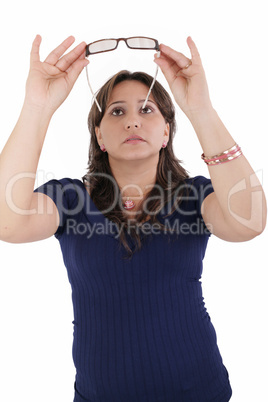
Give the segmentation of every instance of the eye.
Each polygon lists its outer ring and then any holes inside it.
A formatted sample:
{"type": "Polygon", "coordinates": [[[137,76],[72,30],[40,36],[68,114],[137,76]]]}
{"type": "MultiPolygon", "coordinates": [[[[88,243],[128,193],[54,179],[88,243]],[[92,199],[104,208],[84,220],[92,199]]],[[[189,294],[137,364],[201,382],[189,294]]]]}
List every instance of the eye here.
{"type": "Polygon", "coordinates": [[[119,108],[115,108],[111,111],[111,115],[115,116],[119,116],[123,115],[123,110],[119,108]]]}
{"type": "Polygon", "coordinates": [[[146,106],[145,108],[141,108],[141,113],[144,114],[149,114],[153,112],[153,109],[150,107],[146,106]]]}

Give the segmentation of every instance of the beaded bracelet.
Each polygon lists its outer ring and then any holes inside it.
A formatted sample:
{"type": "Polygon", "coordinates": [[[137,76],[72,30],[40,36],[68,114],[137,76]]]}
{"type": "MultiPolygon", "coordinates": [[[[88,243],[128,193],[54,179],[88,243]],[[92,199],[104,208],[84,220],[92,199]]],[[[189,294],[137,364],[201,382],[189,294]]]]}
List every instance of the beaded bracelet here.
{"type": "Polygon", "coordinates": [[[204,153],[201,156],[201,157],[207,165],[212,166],[212,165],[216,165],[228,162],[237,158],[243,154],[241,149],[236,143],[234,146],[223,152],[217,155],[209,157],[205,156],[204,153]]]}

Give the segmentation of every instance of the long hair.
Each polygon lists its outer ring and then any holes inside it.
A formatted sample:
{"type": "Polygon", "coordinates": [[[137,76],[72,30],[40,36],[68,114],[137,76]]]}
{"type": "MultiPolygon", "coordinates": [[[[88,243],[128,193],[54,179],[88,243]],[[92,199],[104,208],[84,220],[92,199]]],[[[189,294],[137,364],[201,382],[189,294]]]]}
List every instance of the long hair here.
{"type": "Polygon", "coordinates": [[[158,81],[155,82],[151,93],[166,123],[169,123],[170,130],[169,135],[169,140],[166,148],[162,148],[159,152],[159,161],[157,166],[156,183],[143,202],[146,207],[146,212],[143,207],[141,212],[135,220],[135,225],[129,225],[129,221],[122,209],[122,201],[119,188],[113,176],[109,163],[107,152],[101,151],[95,133],[95,128],[100,126],[101,121],[104,115],[110,97],[114,87],[118,84],[124,81],[137,81],[144,84],[149,88],[151,85],[153,78],[148,74],[141,72],[130,73],[129,71],[123,70],[116,74],[104,84],[97,94],[97,99],[102,110],[101,113],[94,102],[92,106],[88,118],[88,127],[91,135],[91,139],[89,151],[88,168],[87,174],[82,179],[85,186],[89,189],[90,195],[92,200],[99,210],[103,212],[106,217],[120,228],[126,228],[120,231],[120,241],[127,252],[128,259],[142,246],[138,228],[146,219],[149,211],[152,224],[156,223],[163,228],[163,226],[157,218],[157,214],[166,204],[172,200],[175,192],[177,196],[173,204],[173,211],[180,201],[181,192],[178,192],[178,188],[189,175],[181,165],[181,161],[176,158],[173,149],[173,141],[176,130],[175,113],[175,109],[171,99],[168,93],[158,81]],[[128,244],[126,233],[128,232],[136,245],[135,249],[128,244]],[[161,197],[158,195],[161,188],[161,197]]]}

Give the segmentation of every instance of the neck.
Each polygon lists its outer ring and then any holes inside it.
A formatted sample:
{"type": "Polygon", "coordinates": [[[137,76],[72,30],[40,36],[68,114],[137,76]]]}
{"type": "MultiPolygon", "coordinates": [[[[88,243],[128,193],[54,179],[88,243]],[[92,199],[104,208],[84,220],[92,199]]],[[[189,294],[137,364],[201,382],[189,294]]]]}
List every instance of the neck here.
{"type": "Polygon", "coordinates": [[[145,194],[149,192],[152,188],[156,181],[157,163],[139,161],[135,160],[136,161],[130,161],[117,163],[113,161],[110,165],[113,175],[118,184],[118,185],[122,192],[122,197],[141,197],[145,194]]]}

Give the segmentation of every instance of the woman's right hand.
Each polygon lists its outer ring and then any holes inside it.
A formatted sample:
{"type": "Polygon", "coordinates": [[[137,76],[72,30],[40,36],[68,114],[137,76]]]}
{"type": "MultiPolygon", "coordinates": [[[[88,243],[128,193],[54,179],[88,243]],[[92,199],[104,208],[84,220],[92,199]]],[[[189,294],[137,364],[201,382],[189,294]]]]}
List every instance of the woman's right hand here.
{"type": "Polygon", "coordinates": [[[84,67],[89,63],[85,56],[85,50],[86,44],[84,41],[64,56],[65,51],[74,43],[75,39],[71,36],[65,40],[54,50],[47,57],[44,62],[40,61],[39,49],[42,40],[40,35],[37,35],[32,46],[30,62],[30,69],[26,85],[26,89],[25,104],[42,112],[45,111],[52,115],[68,96],[73,86],[84,67]]]}

